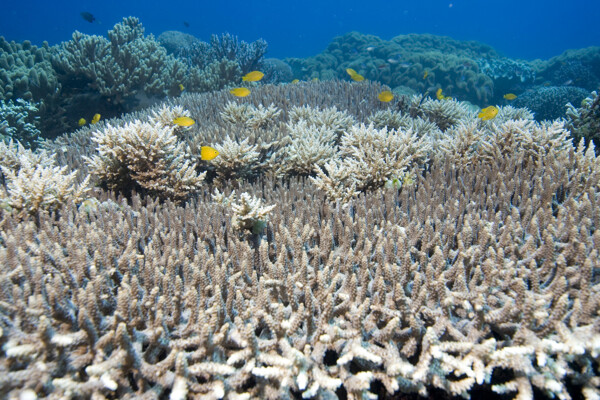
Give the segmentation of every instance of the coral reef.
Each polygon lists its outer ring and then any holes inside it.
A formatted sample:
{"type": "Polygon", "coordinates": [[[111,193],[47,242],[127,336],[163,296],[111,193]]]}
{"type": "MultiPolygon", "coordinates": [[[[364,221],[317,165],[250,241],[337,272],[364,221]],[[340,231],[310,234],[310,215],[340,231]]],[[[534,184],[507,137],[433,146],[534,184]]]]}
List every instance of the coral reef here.
{"type": "Polygon", "coordinates": [[[143,28],[138,18],[128,17],[108,31],[108,39],[100,36],[93,36],[75,32],[71,40],[53,49],[52,65],[64,81],[75,82],[84,89],[97,92],[114,105],[122,104],[141,91],[149,96],[171,94],[177,93],[179,84],[194,86],[190,76],[198,75],[199,71],[193,71],[172,56],[168,56],[165,49],[151,36],[145,37],[143,28]]]}
{"type": "Polygon", "coordinates": [[[293,74],[291,67],[284,61],[276,58],[265,58],[262,63],[262,67],[261,69],[265,74],[262,82],[269,83],[285,83],[290,82],[294,79],[293,74]]]}
{"type": "Polygon", "coordinates": [[[43,211],[55,211],[68,202],[79,202],[83,200],[88,191],[88,176],[78,185],[77,180],[77,171],[67,172],[68,166],[57,166],[53,156],[46,152],[34,153],[19,144],[14,144],[11,140],[7,143],[0,141],[0,165],[3,184],[0,190],[0,205],[3,210],[14,211],[19,219],[29,215],[37,215],[43,211]]]}
{"type": "Polygon", "coordinates": [[[236,63],[240,69],[241,73],[239,77],[253,70],[262,69],[264,56],[267,50],[267,43],[262,39],[249,43],[239,39],[234,35],[227,33],[220,35],[212,35],[209,43],[201,41],[180,32],[166,32],[160,35],[158,39],[166,43],[170,52],[191,66],[195,66],[201,68],[205,68],[212,63],[224,61],[225,60],[236,63]]]}
{"type": "Polygon", "coordinates": [[[241,41],[234,35],[227,33],[220,35],[211,35],[210,43],[211,49],[211,57],[216,60],[220,60],[225,59],[238,62],[243,75],[253,70],[257,70],[261,68],[264,55],[267,50],[267,43],[263,39],[259,39],[251,43],[241,41]]]}
{"type": "Polygon", "coordinates": [[[20,44],[13,41],[9,42],[0,36],[0,100],[16,100],[20,98],[29,101],[39,101],[54,96],[56,92],[60,90],[61,86],[51,64],[51,53],[50,48],[46,42],[40,47],[33,45],[28,40],[20,44]]]}
{"type": "Polygon", "coordinates": [[[581,107],[575,108],[571,103],[567,104],[567,109],[566,113],[567,121],[567,127],[570,131],[576,143],[583,139],[589,144],[592,140],[596,149],[600,149],[600,97],[594,90],[590,96],[581,101],[581,107]]]}
{"type": "Polygon", "coordinates": [[[511,104],[517,107],[526,108],[533,112],[536,120],[540,121],[545,120],[549,120],[564,117],[568,103],[575,104],[579,104],[590,93],[584,89],[570,86],[562,86],[556,87],[552,86],[546,87],[543,86],[530,89],[518,96],[511,104]]]}
{"type": "Polygon", "coordinates": [[[178,141],[173,127],[154,124],[137,120],[121,126],[114,126],[107,124],[102,130],[93,132],[92,140],[98,145],[97,150],[99,154],[87,159],[92,173],[112,189],[127,191],[135,188],[161,198],[166,198],[174,200],[182,200],[201,187],[205,174],[198,174],[195,170],[195,164],[190,162],[191,156],[187,154],[183,143],[178,141]]]}
{"type": "Polygon", "coordinates": [[[599,169],[594,154],[580,149],[543,153],[539,163],[524,164],[523,154],[510,155],[496,163],[476,163],[458,174],[444,162],[436,163],[418,184],[397,192],[367,193],[347,212],[330,207],[320,192],[306,182],[292,181],[285,188],[273,180],[243,188],[248,194],[260,191],[266,204],[276,205],[267,221],[267,234],[255,253],[232,230],[227,213],[202,197],[181,207],[132,197],[131,205],[119,200],[121,207],[82,213],[71,207],[55,219],[41,215],[39,224],[9,220],[0,234],[0,327],[0,387],[5,397],[33,392],[39,397],[162,397],[181,398],[197,396],[277,399],[282,397],[361,398],[407,393],[469,397],[472,390],[530,398],[541,396],[566,398],[598,396],[598,313],[600,309],[597,238],[599,169]]]}
{"type": "MultiPolygon", "coordinates": [[[[58,213],[17,214],[0,207],[0,397],[73,398],[349,398],[476,398],[486,397],[593,399],[600,396],[600,230],[600,164],[592,146],[573,145],[562,121],[536,122],[527,110],[501,106],[496,118],[482,122],[466,104],[445,100],[423,107],[427,99],[414,97],[383,105],[376,99],[383,87],[373,82],[354,83],[334,81],[257,87],[249,97],[226,106],[232,96],[225,90],[208,94],[185,94],[147,110],[98,124],[44,145],[68,171],[91,168],[98,177],[103,170],[122,180],[105,180],[109,185],[133,187],[138,192],[124,196],[97,188],[93,201],[78,206],[67,200],[58,213]],[[232,173],[253,167],[232,179],[219,179],[216,159],[193,168],[200,144],[231,151],[228,161],[239,159],[232,173]],[[256,128],[222,117],[225,107],[240,114],[272,104],[279,111],[272,123],[256,128]],[[277,172],[285,164],[295,165],[293,156],[308,158],[314,167],[312,179],[277,172]],[[188,114],[197,124],[177,132],[171,117],[188,114]],[[313,158],[312,148],[301,144],[304,138],[327,151],[313,158]],[[165,190],[180,189],[176,204],[165,190]]],[[[0,153],[4,169],[18,166],[23,147],[0,153]]],[[[43,164],[41,153],[27,152],[43,164]]]]}
{"type": "MultiPolygon", "coordinates": [[[[481,72],[493,79],[497,87],[500,81],[500,80],[513,81],[517,81],[521,83],[533,83],[536,77],[534,69],[526,62],[514,60],[506,58],[496,58],[488,59],[483,58],[475,60],[481,72]]],[[[504,85],[510,87],[509,83],[504,85]]]]}
{"type": "Polygon", "coordinates": [[[167,54],[174,55],[180,57],[184,54],[187,49],[201,42],[200,40],[192,35],[183,32],[177,31],[164,31],[157,37],[157,41],[167,50],[167,54]]]}
{"type": "Polygon", "coordinates": [[[335,38],[324,52],[316,56],[303,59],[290,58],[285,60],[292,68],[295,77],[305,79],[318,78],[322,80],[335,78],[347,79],[346,68],[353,68],[367,79],[376,80],[393,88],[399,86],[407,87],[419,93],[434,93],[440,87],[451,96],[482,105],[491,102],[494,98],[494,80],[480,70],[476,60],[483,58],[490,60],[500,59],[498,55],[491,47],[475,42],[462,42],[445,37],[423,34],[400,35],[387,41],[374,36],[353,32],[335,38]]]}
{"type": "Polygon", "coordinates": [[[28,147],[33,148],[37,146],[40,139],[39,120],[39,109],[37,104],[21,99],[14,101],[10,100],[6,101],[0,100],[0,138],[3,140],[15,140],[28,147]]]}
{"type": "Polygon", "coordinates": [[[239,199],[239,203],[232,203],[231,206],[232,213],[231,226],[235,229],[242,231],[246,230],[252,233],[257,234],[262,232],[266,226],[267,222],[267,217],[276,206],[275,205],[263,206],[261,200],[247,193],[242,193],[239,199]]]}
{"type": "Polygon", "coordinates": [[[289,139],[285,145],[273,157],[272,163],[277,175],[281,176],[291,174],[310,175],[315,171],[315,167],[322,167],[333,160],[337,155],[337,149],[335,145],[337,138],[336,132],[330,127],[323,125],[310,124],[307,120],[302,119],[295,123],[288,123],[289,139]]]}
{"type": "Polygon", "coordinates": [[[568,86],[570,85],[583,88],[589,91],[596,90],[600,81],[600,47],[595,46],[579,49],[572,49],[566,51],[560,55],[547,60],[537,60],[531,63],[537,71],[540,82],[547,82],[551,85],[556,86],[568,86]]]}

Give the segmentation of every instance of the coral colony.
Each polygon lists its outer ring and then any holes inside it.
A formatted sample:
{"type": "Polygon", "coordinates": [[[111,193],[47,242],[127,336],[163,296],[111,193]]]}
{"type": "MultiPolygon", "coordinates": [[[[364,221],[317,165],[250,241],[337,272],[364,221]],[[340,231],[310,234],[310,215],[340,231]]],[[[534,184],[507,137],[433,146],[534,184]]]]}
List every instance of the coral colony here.
{"type": "Polygon", "coordinates": [[[109,31],[108,38],[74,33],[72,40],[53,47],[1,41],[0,66],[0,168],[0,397],[10,399],[326,399],[431,398],[600,399],[600,162],[595,151],[600,132],[600,97],[587,86],[560,85],[562,80],[581,73],[599,82],[598,48],[586,49],[533,65],[500,57],[490,46],[429,35],[403,35],[388,41],[355,32],[336,38],[324,53],[307,59],[265,60],[266,42],[245,43],[230,35],[214,36],[209,44],[176,32],[147,37],[138,19],[129,17],[109,31]],[[82,109],[77,101],[88,98],[93,109],[82,109]]]}

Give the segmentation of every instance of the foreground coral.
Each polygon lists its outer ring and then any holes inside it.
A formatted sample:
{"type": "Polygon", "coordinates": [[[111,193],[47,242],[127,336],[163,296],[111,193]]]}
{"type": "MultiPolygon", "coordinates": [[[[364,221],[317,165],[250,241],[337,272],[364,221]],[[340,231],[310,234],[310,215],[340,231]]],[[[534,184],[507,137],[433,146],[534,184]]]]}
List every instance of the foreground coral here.
{"type": "MultiPolygon", "coordinates": [[[[444,160],[434,160],[427,173],[399,191],[382,189],[362,195],[345,209],[336,209],[307,181],[263,181],[240,188],[272,205],[265,235],[254,252],[229,221],[226,209],[203,197],[183,207],[132,197],[132,204],[81,212],[69,208],[55,219],[41,215],[39,221],[17,221],[4,213],[0,250],[0,393],[4,398],[34,393],[40,398],[187,398],[333,398],[337,396],[358,399],[402,393],[433,394],[442,392],[468,398],[474,390],[503,393],[525,399],[542,396],[568,399],[582,396],[590,400],[599,397],[600,333],[600,252],[599,163],[592,149],[555,146],[564,137],[559,128],[544,128],[557,135],[533,156],[526,151],[507,153],[493,162],[487,157],[469,159],[468,169],[444,160]]],[[[504,137],[519,135],[515,126],[504,137]]]]}

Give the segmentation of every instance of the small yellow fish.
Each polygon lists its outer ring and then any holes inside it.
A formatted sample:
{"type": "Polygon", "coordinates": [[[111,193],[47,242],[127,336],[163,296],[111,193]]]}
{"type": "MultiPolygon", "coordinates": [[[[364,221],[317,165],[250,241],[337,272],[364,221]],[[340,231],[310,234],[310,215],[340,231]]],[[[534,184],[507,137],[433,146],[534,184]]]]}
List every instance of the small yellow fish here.
{"type": "Polygon", "coordinates": [[[478,117],[485,121],[488,120],[495,118],[498,113],[499,109],[497,107],[493,106],[489,106],[489,107],[484,108],[479,112],[478,117]]]}
{"type": "Polygon", "coordinates": [[[429,71],[425,70],[423,75],[423,79],[426,79],[428,76],[428,72],[429,71]]]}
{"type": "Polygon", "coordinates": [[[244,81],[248,81],[253,82],[259,81],[264,77],[264,73],[263,73],[259,71],[251,71],[242,77],[243,82],[244,81]]]}
{"type": "Polygon", "coordinates": [[[514,94],[512,93],[508,93],[503,96],[505,98],[503,99],[509,100],[513,100],[517,98],[518,97],[514,94]]]}
{"type": "Polygon", "coordinates": [[[385,90],[387,91],[383,91],[378,95],[378,99],[383,102],[390,102],[394,97],[393,93],[390,91],[389,91],[385,90]]]}
{"type": "Polygon", "coordinates": [[[184,116],[174,118],[173,123],[176,125],[184,127],[188,127],[193,125],[196,123],[195,122],[192,118],[184,116]]]}
{"type": "Polygon", "coordinates": [[[181,91],[182,91],[186,88],[182,85],[184,84],[179,84],[179,86],[178,86],[180,90],[181,91]]]}
{"type": "Polygon", "coordinates": [[[312,79],[313,82],[318,82],[319,80],[319,78],[315,77],[313,78],[312,79]]]}
{"type": "Polygon", "coordinates": [[[347,68],[346,71],[349,76],[352,77],[352,76],[357,74],[357,72],[353,69],[351,68],[347,68]]]}
{"type": "Polygon", "coordinates": [[[352,81],[353,80],[359,82],[364,80],[365,78],[361,75],[357,73],[351,76],[352,81]]]}
{"type": "Polygon", "coordinates": [[[201,149],[201,159],[207,161],[211,160],[218,156],[219,152],[215,149],[211,147],[207,146],[202,146],[201,149]]]}
{"type": "Polygon", "coordinates": [[[101,116],[99,113],[96,113],[93,117],[90,123],[92,124],[96,124],[100,120],[101,116]]]}
{"type": "Polygon", "coordinates": [[[85,125],[86,124],[86,120],[84,118],[80,118],[78,122],[78,125],[81,126],[85,125]]]}
{"type": "Polygon", "coordinates": [[[442,90],[440,87],[436,92],[436,98],[439,100],[449,100],[453,98],[450,96],[445,96],[442,94],[442,90]]]}
{"type": "Polygon", "coordinates": [[[230,90],[230,93],[238,97],[245,97],[249,95],[250,94],[250,90],[249,89],[244,87],[239,87],[241,88],[235,88],[230,90]]]}
{"type": "Polygon", "coordinates": [[[436,92],[436,96],[438,100],[442,100],[446,97],[442,94],[442,88],[438,88],[436,92]]]}
{"type": "Polygon", "coordinates": [[[293,84],[299,83],[299,79],[294,79],[290,82],[293,84]]]}

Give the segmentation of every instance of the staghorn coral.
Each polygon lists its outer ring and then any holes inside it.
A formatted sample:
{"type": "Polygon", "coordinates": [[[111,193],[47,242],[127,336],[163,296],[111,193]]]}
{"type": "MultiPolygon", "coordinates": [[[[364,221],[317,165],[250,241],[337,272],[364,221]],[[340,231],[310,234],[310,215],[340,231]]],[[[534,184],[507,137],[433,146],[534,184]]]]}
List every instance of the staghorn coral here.
{"type": "Polygon", "coordinates": [[[425,120],[420,117],[413,118],[399,111],[387,110],[382,111],[378,111],[367,118],[367,123],[372,124],[377,129],[386,128],[389,130],[411,130],[416,133],[419,137],[423,136],[436,137],[442,135],[442,133],[437,125],[429,120],[425,120]]]}
{"type": "Polygon", "coordinates": [[[54,157],[46,152],[34,153],[11,141],[7,144],[0,141],[0,167],[2,171],[3,186],[0,190],[0,204],[4,210],[14,211],[19,218],[23,218],[27,215],[37,215],[43,211],[50,212],[58,210],[68,202],[81,202],[89,190],[88,185],[89,175],[78,185],[77,178],[77,171],[67,172],[68,166],[56,166],[54,157]]]}
{"type": "Polygon", "coordinates": [[[255,106],[251,104],[228,101],[220,114],[223,121],[235,125],[240,125],[250,129],[263,129],[272,126],[277,120],[281,113],[281,110],[271,103],[268,107],[265,107],[261,104],[255,106]]]}
{"type": "Polygon", "coordinates": [[[322,109],[315,108],[308,105],[302,106],[294,106],[289,110],[288,117],[291,124],[296,123],[301,121],[305,121],[309,124],[318,127],[322,127],[326,129],[331,130],[335,133],[338,138],[355,123],[355,119],[345,111],[339,110],[335,107],[330,107],[322,109]]]}
{"type": "Polygon", "coordinates": [[[335,131],[323,125],[318,126],[309,124],[306,120],[302,119],[298,122],[294,123],[288,123],[289,139],[285,145],[273,156],[272,164],[276,174],[280,176],[294,173],[295,174],[307,175],[311,174],[315,171],[315,167],[321,167],[325,164],[333,160],[337,154],[337,150],[335,144],[337,136],[335,131]]]}
{"type": "Polygon", "coordinates": [[[473,117],[474,113],[463,103],[454,99],[438,100],[427,98],[424,101],[420,102],[416,115],[428,120],[435,124],[441,131],[445,131],[462,120],[473,117]]]}
{"type": "Polygon", "coordinates": [[[254,234],[258,234],[262,232],[266,225],[268,215],[277,205],[262,206],[262,200],[247,193],[242,193],[239,198],[239,203],[232,202],[230,206],[232,214],[231,224],[233,228],[242,231],[248,231],[254,234]]]}
{"type": "Polygon", "coordinates": [[[573,147],[568,139],[568,132],[564,126],[564,122],[555,122],[551,124],[540,124],[531,120],[519,119],[489,124],[483,124],[479,122],[466,122],[447,132],[447,135],[435,144],[436,148],[435,156],[449,161],[458,168],[465,168],[479,162],[500,162],[509,157],[519,156],[526,162],[538,162],[549,154],[554,157],[558,154],[566,152],[573,147]]]}
{"type": "Polygon", "coordinates": [[[315,185],[326,192],[331,200],[345,204],[355,193],[382,188],[390,179],[399,179],[411,170],[424,165],[427,159],[431,146],[428,138],[419,138],[412,130],[402,131],[388,130],[384,128],[378,130],[371,125],[367,126],[363,125],[353,125],[342,137],[340,143],[340,157],[324,165],[325,171],[318,165],[314,165],[317,176],[309,178],[315,185]]]}
{"type": "Polygon", "coordinates": [[[354,399],[405,395],[466,397],[499,394],[525,399],[538,395],[568,399],[583,396],[591,399],[598,395],[600,285],[598,241],[600,164],[591,149],[556,146],[554,151],[540,151],[540,162],[527,164],[525,152],[510,153],[495,162],[477,161],[459,174],[447,160],[435,161],[416,185],[393,191],[365,193],[346,211],[331,206],[320,191],[306,181],[292,180],[286,185],[267,179],[242,190],[272,206],[267,233],[254,252],[229,221],[227,211],[205,197],[181,206],[133,196],[130,204],[83,213],[70,206],[55,218],[42,215],[37,225],[31,220],[18,221],[4,214],[0,240],[0,394],[7,398],[34,392],[38,398],[75,397],[115,397],[312,398],[335,398],[337,392],[354,399]]]}
{"type": "Polygon", "coordinates": [[[593,142],[596,148],[600,148],[600,97],[595,90],[590,95],[581,102],[581,107],[576,108],[570,103],[567,104],[567,109],[566,113],[567,121],[567,127],[570,131],[575,141],[578,142],[582,139],[585,139],[587,143],[593,142]]]}
{"type": "Polygon", "coordinates": [[[195,165],[189,161],[191,157],[186,151],[183,143],[177,141],[177,137],[172,126],[162,126],[136,120],[121,126],[113,126],[108,123],[103,130],[92,132],[92,139],[97,145],[98,154],[86,159],[93,175],[95,175],[111,189],[128,191],[134,188],[141,189],[159,197],[177,200],[182,200],[201,187],[206,173],[198,174],[195,170],[195,165]]]}
{"type": "Polygon", "coordinates": [[[218,180],[223,183],[229,180],[239,180],[251,177],[256,170],[260,167],[260,154],[258,145],[250,145],[247,138],[238,143],[230,138],[226,138],[222,143],[214,144],[214,148],[219,152],[219,156],[210,162],[216,170],[218,180]]]}

